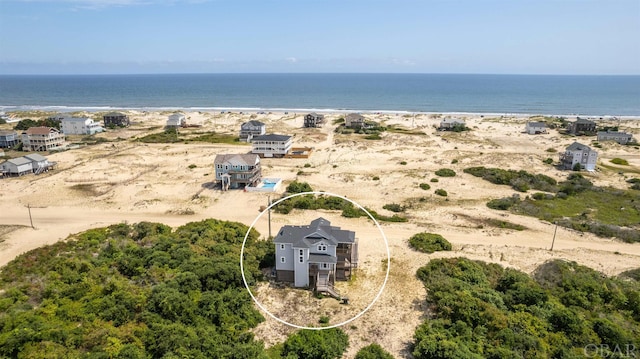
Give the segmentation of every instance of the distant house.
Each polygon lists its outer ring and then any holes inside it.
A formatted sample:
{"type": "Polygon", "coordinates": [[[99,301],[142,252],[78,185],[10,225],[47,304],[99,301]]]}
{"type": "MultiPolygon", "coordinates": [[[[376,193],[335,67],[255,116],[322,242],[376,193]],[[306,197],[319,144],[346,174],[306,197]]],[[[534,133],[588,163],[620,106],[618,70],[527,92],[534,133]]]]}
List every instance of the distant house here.
{"type": "Polygon", "coordinates": [[[253,154],[222,154],[216,156],[214,162],[216,180],[220,182],[222,190],[234,189],[249,186],[255,186],[261,179],[261,173],[260,156],[253,154]]]}
{"type": "Polygon", "coordinates": [[[320,114],[318,114],[314,112],[315,113],[310,113],[304,116],[304,127],[307,128],[311,128],[320,127],[323,125],[324,121],[324,115],[320,114]]]}
{"type": "Polygon", "coordinates": [[[540,134],[547,133],[547,127],[546,123],[542,122],[527,122],[525,129],[526,133],[533,135],[534,134],[540,134]]]}
{"type": "Polygon", "coordinates": [[[129,116],[119,112],[111,112],[103,115],[104,126],[107,127],[126,127],[130,125],[130,121],[129,116]]]}
{"type": "Polygon", "coordinates": [[[14,131],[0,131],[0,148],[11,148],[15,146],[20,143],[20,136],[14,131]]]}
{"type": "Polygon", "coordinates": [[[60,149],[64,147],[65,143],[65,135],[55,128],[42,126],[40,127],[32,127],[26,130],[28,131],[22,133],[23,151],[47,151],[60,149]]]}
{"type": "Polygon", "coordinates": [[[252,139],[252,153],[260,156],[261,157],[283,157],[291,151],[292,147],[292,137],[287,135],[269,134],[267,135],[257,136],[252,139]]]}
{"type": "Polygon", "coordinates": [[[104,131],[100,124],[96,122],[92,119],[84,117],[65,117],[60,120],[61,127],[61,131],[66,135],[91,135],[104,131]]]}
{"type": "Polygon", "coordinates": [[[465,121],[461,119],[453,118],[446,118],[441,121],[438,129],[444,131],[450,131],[455,129],[456,128],[464,128],[466,125],[465,121]]]}
{"type": "Polygon", "coordinates": [[[260,121],[252,120],[242,124],[240,130],[239,137],[240,141],[247,142],[251,142],[254,136],[260,136],[266,134],[266,125],[260,121]]]}
{"type": "Polygon", "coordinates": [[[285,282],[291,282],[296,287],[309,287],[318,292],[327,292],[331,294],[335,280],[348,280],[351,276],[353,270],[358,266],[358,244],[355,236],[355,232],[341,229],[332,225],[329,221],[323,218],[317,218],[308,225],[298,226],[286,225],[282,227],[274,239],[276,266],[276,279],[285,282]]]}
{"type": "Polygon", "coordinates": [[[349,113],[345,118],[345,127],[357,129],[358,128],[363,128],[367,126],[365,117],[357,113],[349,113]]]}
{"type": "Polygon", "coordinates": [[[0,164],[0,170],[4,175],[9,176],[20,176],[28,174],[33,172],[32,162],[30,160],[23,157],[18,157],[20,158],[11,159],[4,162],[0,164]]]}
{"type": "Polygon", "coordinates": [[[596,131],[596,123],[593,121],[578,117],[576,121],[568,123],[567,130],[569,134],[578,135],[593,135],[596,131]]]}
{"type": "Polygon", "coordinates": [[[184,114],[180,113],[175,113],[169,116],[168,115],[168,119],[166,123],[166,127],[169,128],[175,128],[182,127],[186,126],[186,118],[184,114]]]}
{"type": "Polygon", "coordinates": [[[33,171],[35,174],[39,174],[45,172],[54,167],[55,162],[49,162],[47,158],[37,153],[33,153],[22,157],[30,161],[31,161],[33,171]]]}
{"type": "Polygon", "coordinates": [[[574,169],[577,164],[580,164],[581,169],[585,169],[589,171],[594,171],[597,163],[598,153],[588,146],[575,142],[566,148],[565,152],[559,154],[561,166],[565,169],[574,169]]]}
{"type": "Polygon", "coordinates": [[[598,131],[597,134],[597,141],[614,141],[620,144],[634,143],[632,134],[623,132],[613,131],[598,131]]]}

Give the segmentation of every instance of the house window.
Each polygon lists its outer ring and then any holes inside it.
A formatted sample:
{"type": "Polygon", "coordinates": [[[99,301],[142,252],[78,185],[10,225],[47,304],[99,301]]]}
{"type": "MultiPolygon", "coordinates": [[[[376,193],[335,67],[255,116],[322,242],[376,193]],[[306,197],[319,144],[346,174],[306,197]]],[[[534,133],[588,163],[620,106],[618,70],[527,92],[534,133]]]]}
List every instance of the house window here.
{"type": "Polygon", "coordinates": [[[303,256],[300,256],[299,258],[299,262],[302,263],[304,262],[303,256]]]}
{"type": "Polygon", "coordinates": [[[285,245],[284,244],[280,244],[280,249],[283,250],[285,249],[285,245]]]}
{"type": "Polygon", "coordinates": [[[327,269],[328,268],[328,264],[327,263],[323,263],[322,265],[323,269],[327,269]]]}
{"type": "Polygon", "coordinates": [[[327,246],[322,244],[321,244],[319,245],[318,246],[318,251],[325,251],[327,250],[327,246]]]}
{"type": "Polygon", "coordinates": [[[301,256],[304,254],[304,251],[301,249],[300,248],[299,253],[301,256]]]}
{"type": "Polygon", "coordinates": [[[280,261],[281,263],[285,263],[286,262],[285,257],[280,257],[280,261]]]}

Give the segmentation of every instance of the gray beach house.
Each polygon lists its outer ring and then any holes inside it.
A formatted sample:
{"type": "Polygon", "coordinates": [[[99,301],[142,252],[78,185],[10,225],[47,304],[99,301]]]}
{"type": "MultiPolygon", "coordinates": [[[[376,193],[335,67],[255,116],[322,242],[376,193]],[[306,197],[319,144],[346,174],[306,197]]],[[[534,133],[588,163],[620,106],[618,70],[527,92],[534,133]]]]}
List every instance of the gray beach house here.
{"type": "Polygon", "coordinates": [[[566,148],[565,152],[559,154],[561,164],[564,169],[573,169],[578,164],[580,164],[581,169],[585,169],[588,171],[594,171],[597,163],[598,153],[590,147],[577,142],[574,142],[566,148]]]}
{"type": "Polygon", "coordinates": [[[295,287],[308,287],[317,292],[331,294],[335,293],[333,286],[336,280],[348,280],[358,263],[358,246],[355,232],[341,229],[332,225],[328,220],[320,217],[312,221],[309,225],[297,226],[287,225],[282,227],[274,239],[276,262],[276,280],[293,283],[295,287]]]}
{"type": "Polygon", "coordinates": [[[259,136],[266,134],[266,125],[262,122],[253,120],[246,122],[242,123],[239,135],[239,140],[245,142],[251,142],[254,136],[259,136]]]}
{"type": "Polygon", "coordinates": [[[262,176],[259,156],[254,154],[220,154],[215,156],[214,165],[216,179],[220,184],[222,190],[242,188],[249,186],[254,186],[260,181],[262,176]]]}

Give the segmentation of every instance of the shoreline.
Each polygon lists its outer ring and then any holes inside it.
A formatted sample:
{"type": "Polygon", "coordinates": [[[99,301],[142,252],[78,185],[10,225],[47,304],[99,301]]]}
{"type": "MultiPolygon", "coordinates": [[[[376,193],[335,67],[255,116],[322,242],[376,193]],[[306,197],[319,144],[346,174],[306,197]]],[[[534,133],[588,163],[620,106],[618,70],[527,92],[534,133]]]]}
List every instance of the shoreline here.
{"type": "Polygon", "coordinates": [[[102,106],[40,106],[22,105],[18,106],[0,105],[0,112],[11,118],[11,113],[32,111],[65,113],[82,112],[96,113],[105,112],[160,112],[171,111],[182,112],[235,113],[246,114],[250,112],[268,112],[273,114],[304,113],[309,113],[313,112],[327,114],[355,113],[368,114],[399,115],[429,115],[486,117],[517,117],[521,118],[542,117],[560,117],[573,118],[580,117],[595,120],[633,120],[640,119],[640,114],[632,115],[598,114],[600,115],[568,113],[561,114],[541,113],[497,112],[436,111],[385,110],[380,110],[317,108],[245,107],[186,107],[182,106],[150,107],[124,107],[102,106]]]}

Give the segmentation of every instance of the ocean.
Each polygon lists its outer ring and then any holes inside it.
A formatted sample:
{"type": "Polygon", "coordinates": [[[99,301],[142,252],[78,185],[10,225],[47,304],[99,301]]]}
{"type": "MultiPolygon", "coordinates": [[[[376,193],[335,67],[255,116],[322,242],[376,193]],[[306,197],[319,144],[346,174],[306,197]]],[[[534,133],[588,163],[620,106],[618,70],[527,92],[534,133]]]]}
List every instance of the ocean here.
{"type": "Polygon", "coordinates": [[[209,111],[254,110],[344,111],[381,112],[476,113],[609,116],[640,116],[640,76],[571,76],[549,75],[478,75],[456,74],[159,74],[152,75],[0,75],[0,111],[37,110],[68,112],[80,110],[99,111],[122,109],[151,110],[177,109],[209,111]]]}

